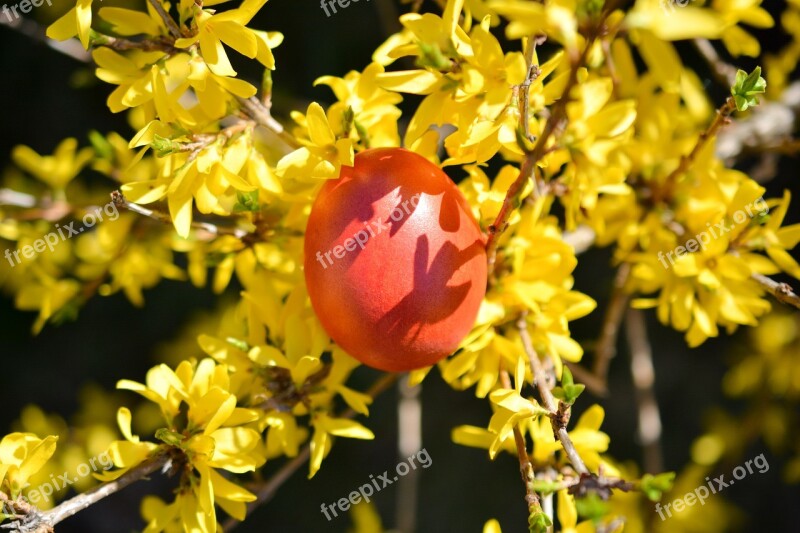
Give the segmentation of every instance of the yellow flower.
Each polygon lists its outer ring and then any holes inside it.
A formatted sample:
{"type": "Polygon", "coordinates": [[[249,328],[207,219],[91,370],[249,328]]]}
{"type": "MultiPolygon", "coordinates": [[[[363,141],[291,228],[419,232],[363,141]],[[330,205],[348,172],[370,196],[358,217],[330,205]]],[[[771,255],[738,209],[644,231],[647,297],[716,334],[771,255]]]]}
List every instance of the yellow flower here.
{"type": "Polygon", "coordinates": [[[182,362],[174,372],[163,364],[148,371],[146,385],[126,380],[120,381],[117,387],[137,392],[160,407],[166,426],[158,430],[154,436],[164,444],[142,442],[131,431],[131,412],[123,406],[118,413],[118,423],[126,440],[112,443],[109,452],[114,463],[120,469],[105,475],[102,479],[113,479],[137,465],[161,449],[169,448],[181,452],[183,460],[192,468],[182,470],[181,487],[175,504],[162,509],[151,522],[154,531],[161,531],[159,523],[169,522],[169,511],[175,505],[191,509],[198,531],[213,533],[217,528],[215,503],[220,505],[226,512],[240,520],[244,518],[246,502],[255,500],[255,496],[218,473],[215,469],[222,469],[232,473],[241,473],[253,471],[264,463],[265,459],[258,432],[248,425],[259,419],[256,411],[237,407],[237,398],[230,390],[230,379],[226,365],[217,365],[212,359],[204,359],[194,366],[187,361],[182,362]]]}
{"type": "Polygon", "coordinates": [[[256,59],[263,65],[270,69],[274,69],[274,58],[271,51],[277,45],[267,33],[253,30],[245,27],[268,0],[245,0],[239,8],[215,14],[211,11],[197,9],[194,16],[196,27],[194,36],[176,39],[175,47],[186,49],[198,42],[204,60],[212,72],[219,76],[236,76],[222,44],[223,42],[247,57],[256,59]]]}
{"type": "Polygon", "coordinates": [[[47,28],[46,36],[54,40],[63,41],[78,36],[84,48],[88,50],[89,46],[89,33],[91,29],[92,15],[92,0],[78,0],[76,5],[60,18],[47,28]]]}
{"type": "Polygon", "coordinates": [[[114,33],[124,36],[133,36],[143,34],[153,36],[164,35],[168,32],[165,23],[155,10],[149,1],[147,7],[148,12],[144,13],[140,11],[115,7],[104,7],[99,10],[98,15],[112,26],[114,33]]]}
{"type": "Polygon", "coordinates": [[[596,530],[591,520],[586,520],[582,522],[578,523],[578,514],[574,496],[569,494],[567,490],[559,490],[557,494],[557,514],[559,522],[561,525],[561,533],[592,533],[596,530]]]}
{"type": "Polygon", "coordinates": [[[331,76],[323,76],[314,81],[315,85],[328,85],[333,91],[339,101],[328,109],[329,121],[337,137],[357,135],[364,147],[386,147],[399,145],[399,138],[397,128],[397,120],[402,112],[395,106],[402,100],[400,96],[380,88],[377,81],[378,76],[385,71],[379,63],[373,62],[360,73],[353,70],[342,78],[331,76]],[[345,115],[349,109],[353,114],[351,131],[346,132],[342,131],[341,125],[345,123],[345,115]],[[362,134],[366,135],[365,139],[360,138],[362,134]]]}
{"type": "Polygon", "coordinates": [[[67,185],[71,181],[78,175],[85,165],[91,161],[93,156],[93,150],[88,147],[78,150],[78,144],[76,138],[67,138],[59,144],[52,156],[40,156],[29,147],[20,145],[15,147],[12,152],[12,158],[18,166],[57,191],[63,191],[67,185]]]}
{"type": "Polygon", "coordinates": [[[575,51],[578,42],[577,21],[574,11],[566,6],[556,2],[545,4],[515,0],[494,0],[487,3],[488,7],[509,19],[510,23],[507,28],[506,33],[509,38],[514,39],[543,32],[561,44],[568,50],[575,51]]]}
{"type": "Polygon", "coordinates": [[[31,433],[11,433],[3,438],[0,442],[0,489],[10,500],[16,500],[22,493],[23,489],[29,486],[29,479],[44,467],[55,451],[58,437],[50,435],[43,440],[31,433]]]}
{"type": "Polygon", "coordinates": [[[713,0],[711,7],[721,14],[726,27],[722,34],[722,40],[729,52],[735,57],[742,55],[753,57],[758,57],[761,49],[758,39],[741,28],[738,24],[742,22],[757,28],[769,28],[774,25],[774,21],[768,11],[761,7],[762,0],[713,0]]]}
{"type": "Polygon", "coordinates": [[[307,138],[298,138],[304,146],[283,157],[277,164],[276,169],[277,174],[286,179],[331,179],[338,178],[342,165],[349,166],[354,166],[354,140],[348,137],[337,139],[323,108],[317,103],[313,101],[308,107],[306,115],[294,112],[293,117],[307,135],[307,138]]]}

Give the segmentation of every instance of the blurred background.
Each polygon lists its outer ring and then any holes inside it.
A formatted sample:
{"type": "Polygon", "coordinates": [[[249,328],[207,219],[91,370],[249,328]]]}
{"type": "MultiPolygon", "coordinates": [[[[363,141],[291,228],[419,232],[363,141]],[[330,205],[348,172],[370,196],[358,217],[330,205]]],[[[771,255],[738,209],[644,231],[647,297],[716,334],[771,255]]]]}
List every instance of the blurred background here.
{"type": "MultiPolygon", "coordinates": [[[[207,290],[197,290],[189,284],[165,280],[155,289],[145,293],[146,307],[134,308],[122,294],[91,299],[75,321],[47,327],[37,337],[30,334],[35,315],[16,311],[10,298],[0,295],[0,389],[2,396],[0,428],[7,433],[25,406],[34,402],[46,411],[68,416],[78,409],[78,391],[94,384],[110,392],[121,377],[141,381],[147,369],[160,360],[183,329],[219,308],[220,299],[207,290]]],[[[21,29],[0,26],[0,168],[8,166],[11,147],[24,143],[40,153],[50,153],[64,137],[77,137],[83,147],[90,129],[132,135],[124,114],[111,115],[104,102],[112,88],[93,78],[90,66],[52,49],[37,35],[73,3],[57,0],[33,11],[21,29]]],[[[422,443],[432,459],[431,467],[419,472],[417,532],[480,531],[486,519],[498,518],[505,532],[525,531],[526,511],[516,458],[506,453],[490,463],[485,451],[454,445],[449,438],[453,427],[463,424],[485,426],[491,414],[487,402],[449,389],[434,370],[422,385],[422,443]]],[[[286,39],[276,51],[274,113],[285,122],[291,109],[305,109],[309,101],[333,102],[329,89],[312,85],[319,75],[341,75],[368,65],[373,49],[398,28],[396,17],[409,7],[392,0],[362,0],[328,17],[315,0],[271,0],[251,24],[254,28],[281,31],[286,39]]],[[[646,312],[656,372],[655,390],[664,427],[661,442],[664,469],[681,472],[692,459],[693,443],[710,427],[708,422],[724,418],[712,405],[744,420],[748,403],[724,395],[723,378],[733,365],[755,350],[749,330],[707,341],[699,349],[689,350],[681,334],[657,324],[652,312],[646,312]]],[[[377,398],[366,424],[377,435],[374,442],[340,439],[319,474],[309,482],[302,467],[268,505],[257,510],[237,531],[347,531],[352,525],[349,515],[327,522],[319,505],[334,502],[405,458],[397,456],[397,387],[377,398]]],[[[800,489],[783,481],[791,447],[782,455],[757,435],[744,443],[740,460],[718,468],[729,477],[732,467],[763,452],[771,467],[767,473],[751,475],[724,491],[724,497],[737,508],[734,523],[739,531],[800,532],[800,489]]],[[[642,449],[636,437],[636,411],[627,344],[620,334],[618,355],[610,362],[609,395],[599,398],[587,392],[577,403],[573,420],[595,401],[607,410],[602,430],[611,436],[610,454],[619,461],[642,464],[642,449]]],[[[599,336],[614,277],[608,250],[592,250],[580,256],[574,287],[598,300],[598,310],[573,324],[574,337],[586,347],[585,366],[593,365],[592,345],[599,336]]],[[[132,531],[143,526],[137,505],[145,491],[135,485],[57,527],[59,533],[132,531]]],[[[765,183],[770,198],[789,188],[799,197],[797,156],[784,156],[773,178],[765,183]]],[[[397,524],[398,486],[389,486],[373,498],[386,530],[397,524]]],[[[754,31],[766,52],[778,53],[787,40],[779,29],[754,31]]],[[[709,72],[693,48],[678,43],[684,61],[702,75],[709,72]]],[[[255,62],[233,63],[243,77],[257,83],[262,72],[255,62]]],[[[364,367],[355,374],[353,387],[362,391],[379,375],[364,367]]],[[[725,98],[724,89],[708,78],[708,92],[717,104],[725,98]]],[[[784,7],[783,1],[767,0],[763,6],[777,18],[784,7]]],[[[760,163],[757,156],[742,159],[740,168],[747,172],[760,163]]],[[[115,393],[112,400],[121,405],[134,399],[132,393],[115,393]]],[[[796,198],[785,224],[800,222],[796,198]]],[[[101,176],[83,172],[96,187],[109,186],[101,176]]],[[[748,71],[758,62],[741,57],[734,64],[748,71]]],[[[700,519],[695,531],[719,531],[700,519]]],[[[102,5],[134,6],[133,2],[106,0],[102,5]]],[[[239,289],[232,283],[226,294],[235,295],[239,289]]],[[[787,323],[800,330],[796,316],[787,323]]],[[[782,397],[764,399],[781,403],[782,397]]]]}

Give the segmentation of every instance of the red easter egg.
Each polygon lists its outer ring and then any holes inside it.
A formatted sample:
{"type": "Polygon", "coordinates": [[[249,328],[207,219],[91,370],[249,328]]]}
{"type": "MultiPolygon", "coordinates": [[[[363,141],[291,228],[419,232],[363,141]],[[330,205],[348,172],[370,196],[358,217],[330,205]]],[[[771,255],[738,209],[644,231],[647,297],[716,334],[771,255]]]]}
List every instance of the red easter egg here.
{"type": "Polygon", "coordinates": [[[472,327],[485,292],[487,274],[485,240],[462,193],[441,169],[416,153],[400,148],[377,148],[356,154],[354,167],[342,167],[340,178],[326,182],[312,206],[305,237],[305,276],[312,305],[324,328],[335,342],[363,364],[385,371],[406,371],[431,365],[453,352],[472,327]]]}

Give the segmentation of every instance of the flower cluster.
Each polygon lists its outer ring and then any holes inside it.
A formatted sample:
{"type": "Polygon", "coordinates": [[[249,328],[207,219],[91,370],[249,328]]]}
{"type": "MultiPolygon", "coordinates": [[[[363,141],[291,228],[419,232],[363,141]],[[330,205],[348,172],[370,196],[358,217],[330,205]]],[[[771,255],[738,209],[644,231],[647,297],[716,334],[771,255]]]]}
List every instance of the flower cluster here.
{"type": "MultiPolygon", "coordinates": [[[[312,101],[287,129],[271,115],[273,53],[284,36],[250,26],[268,0],[248,0],[226,9],[227,1],[151,0],[140,10],[92,6],[92,0],[81,0],[46,32],[56,40],[78,39],[91,53],[97,78],[112,86],[107,104],[112,113],[127,112],[132,134],[91,132],[86,148],[67,138],[48,156],[17,146],[0,190],[0,243],[19,247],[107,202],[109,192],[123,214],[12,269],[0,261],[0,289],[14,297],[17,309],[38,312],[33,331],[75,316],[89,298],[122,292],[136,306],[162,279],[185,280],[222,294],[235,278],[239,291],[234,302],[194,327],[141,382],[121,380],[117,388],[138,393],[145,402],[87,416],[76,435],[34,407],[21,417],[22,430],[0,441],[0,494],[18,516],[32,513],[20,499],[29,483],[81,454],[107,449],[116,468],[96,477],[106,483],[161,469],[177,479],[173,499],[149,497],[141,505],[148,531],[219,531],[219,510],[240,521],[258,496],[248,489],[266,462],[297,457],[307,445],[310,477],[318,472],[337,438],[373,439],[373,432],[352,417],[368,414],[372,396],[347,384],[358,363],[327,337],[310,304],[303,276],[303,235],[311,203],[324,180],[336,179],[363,149],[402,145],[444,166],[463,170],[459,186],[488,240],[489,286],[476,323],[455,354],[436,365],[443,379],[456,390],[472,389],[492,410],[486,426],[460,425],[451,431],[454,443],[484,449],[491,458],[504,451],[521,457],[531,531],[547,531],[556,517],[562,531],[588,531],[601,521],[609,531],[622,519],[643,528],[637,507],[669,490],[670,476],[648,476],[607,456],[609,436],[601,430],[605,409],[592,404],[570,425],[571,408],[583,390],[568,368],[581,362],[585,352],[569,324],[592,313],[598,304],[573,283],[579,252],[568,235],[589,228],[598,247],[610,247],[622,289],[634,309],[654,308],[661,323],[685,334],[689,347],[764,319],[757,341],[762,349],[733,368],[724,382],[730,394],[749,395],[762,377],[777,394],[797,397],[796,334],[794,318],[768,315],[772,303],[759,277],[783,273],[800,280],[800,266],[789,253],[800,241],[800,224],[784,226],[791,195],[767,199],[768,212],[735,216],[765,194],[766,188],[716,154],[714,139],[726,122],[785,87],[800,57],[798,4],[790,2],[783,25],[793,38],[782,55],[766,59],[769,94],[759,68],[729,81],[731,96],[724,102],[709,102],[700,74],[683,64],[674,42],[692,39],[719,41],[733,57],[760,55],[760,45],[745,27],[770,28],[775,22],[758,0],[695,4],[665,14],[657,0],[640,0],[627,10],[596,0],[446,0],[441,14],[413,12],[400,16],[401,31],[388,37],[362,71],[316,79],[334,94],[331,106],[312,101]],[[727,228],[702,248],[679,256],[671,269],[663,268],[658,258],[709,227],[727,228]],[[230,61],[231,50],[265,67],[261,85],[239,78],[230,61]],[[417,104],[404,130],[399,125],[400,105],[409,93],[417,104]],[[91,169],[108,178],[107,188],[89,187],[78,177],[91,169]],[[554,494],[556,511],[547,515],[538,498],[554,494]],[[123,439],[110,441],[114,417],[123,439]],[[56,434],[71,444],[56,452],[56,434]]],[[[718,428],[694,450],[707,467],[710,443],[726,430],[718,428]]],[[[691,485],[706,469],[681,474],[678,486],[691,485]]],[[[412,384],[426,378],[429,368],[411,373],[412,384]]],[[[498,533],[501,525],[491,520],[483,531],[498,533]]],[[[790,414],[775,411],[784,428],[790,414]]],[[[797,459],[787,475],[798,479],[797,459]]]]}

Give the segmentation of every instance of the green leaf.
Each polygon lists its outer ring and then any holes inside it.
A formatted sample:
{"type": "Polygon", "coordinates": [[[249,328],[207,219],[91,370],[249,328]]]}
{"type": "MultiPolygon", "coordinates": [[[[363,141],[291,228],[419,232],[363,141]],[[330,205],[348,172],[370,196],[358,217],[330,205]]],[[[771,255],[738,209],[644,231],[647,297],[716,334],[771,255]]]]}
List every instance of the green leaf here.
{"type": "Polygon", "coordinates": [[[357,120],[355,120],[354,123],[357,132],[361,141],[365,148],[370,148],[370,138],[367,130],[365,126],[357,120]]]}
{"type": "Polygon", "coordinates": [[[542,511],[538,511],[530,515],[528,520],[530,533],[547,533],[549,529],[552,525],[552,521],[547,514],[542,511]]]}
{"type": "Polygon", "coordinates": [[[737,110],[744,111],[750,107],[758,105],[759,101],[757,95],[766,93],[766,80],[761,77],[761,67],[758,66],[749,74],[742,70],[737,71],[735,83],[731,88],[731,93],[734,99],[737,110]]]}
{"type": "Polygon", "coordinates": [[[581,498],[576,498],[576,508],[580,516],[586,519],[595,520],[599,520],[608,513],[608,506],[596,492],[592,492],[581,498]]]}
{"type": "Polygon", "coordinates": [[[555,492],[563,487],[561,483],[553,481],[541,479],[537,479],[533,481],[532,480],[531,485],[535,491],[544,495],[550,494],[555,492]]]}
{"type": "Polygon", "coordinates": [[[272,77],[271,70],[267,68],[264,72],[262,79],[261,89],[263,95],[272,95],[273,82],[272,77]]]}
{"type": "Polygon", "coordinates": [[[416,61],[416,65],[423,68],[429,68],[441,71],[450,71],[452,68],[452,63],[442,52],[438,44],[430,44],[419,42],[420,54],[416,61]]]}
{"type": "Polygon", "coordinates": [[[567,367],[563,367],[561,382],[562,386],[553,388],[552,392],[555,397],[567,405],[573,405],[576,400],[585,389],[585,385],[579,384],[574,384],[573,376],[567,367]]]}
{"type": "Polygon", "coordinates": [[[534,148],[534,144],[527,138],[521,125],[518,125],[515,131],[516,140],[517,144],[523,152],[527,153],[531,153],[534,148]]]}
{"type": "Polygon", "coordinates": [[[180,152],[182,149],[181,144],[177,142],[159,135],[155,133],[151,146],[158,157],[164,157],[173,153],[180,152]]]}
{"type": "Polygon", "coordinates": [[[645,474],[640,481],[640,490],[652,501],[658,501],[662,498],[663,493],[669,491],[672,487],[676,474],[675,472],[666,472],[654,476],[650,474],[645,474]]]}
{"type": "Polygon", "coordinates": [[[108,160],[112,160],[114,155],[113,147],[109,141],[102,134],[95,130],[91,130],[88,135],[90,143],[99,157],[108,160]]]}
{"type": "Polygon", "coordinates": [[[233,213],[246,212],[256,212],[260,210],[259,197],[258,190],[253,190],[255,191],[245,192],[237,191],[237,202],[233,208],[233,213]]]}
{"type": "Polygon", "coordinates": [[[348,136],[353,126],[355,119],[355,113],[352,106],[348,106],[343,113],[342,118],[342,128],[345,137],[348,136]]]}
{"type": "Polygon", "coordinates": [[[588,18],[592,19],[597,17],[602,11],[605,3],[604,0],[582,0],[578,2],[577,11],[579,18],[583,19],[588,18]]]}
{"type": "Polygon", "coordinates": [[[182,443],[184,438],[182,434],[172,431],[166,428],[159,428],[155,433],[155,438],[171,446],[180,447],[182,443]]]}
{"type": "Polygon", "coordinates": [[[244,352],[249,352],[250,348],[251,348],[249,344],[244,340],[232,337],[227,337],[226,342],[238,349],[244,352]]]}

